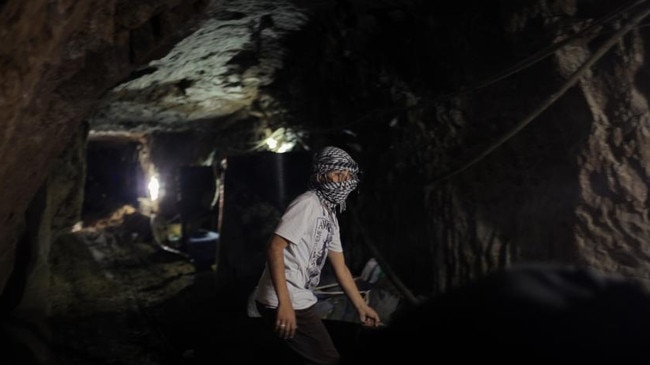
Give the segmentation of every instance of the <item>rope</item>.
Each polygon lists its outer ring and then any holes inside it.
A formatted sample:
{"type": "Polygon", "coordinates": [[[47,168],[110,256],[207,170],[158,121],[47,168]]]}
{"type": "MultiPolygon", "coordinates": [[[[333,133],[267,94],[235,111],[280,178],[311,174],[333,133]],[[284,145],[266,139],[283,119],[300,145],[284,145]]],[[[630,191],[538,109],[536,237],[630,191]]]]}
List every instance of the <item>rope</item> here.
{"type": "Polygon", "coordinates": [[[584,38],[587,42],[597,36],[603,25],[617,18],[632,9],[645,2],[647,0],[631,1],[617,10],[609,13],[573,35],[559,42],[550,45],[538,51],[495,75],[479,81],[474,84],[456,91],[436,97],[435,100],[407,107],[394,107],[374,110],[359,118],[347,124],[325,128],[312,128],[307,131],[311,133],[321,133],[338,130],[359,124],[377,115],[383,115],[396,112],[401,112],[419,109],[434,104],[438,102],[470,93],[482,89],[528,68],[550,56],[559,49],[577,40],[584,38]]]}
{"type": "Polygon", "coordinates": [[[593,39],[601,29],[601,26],[624,13],[646,1],[647,0],[638,0],[630,4],[610,13],[573,35],[559,42],[550,45],[546,47],[498,74],[485,80],[478,82],[473,86],[441,97],[442,99],[446,99],[475,91],[495,83],[536,64],[547,57],[552,55],[557,50],[571,43],[577,39],[583,37],[587,41],[593,39]]]}
{"type": "Polygon", "coordinates": [[[411,305],[418,305],[420,302],[404,284],[390,266],[376,246],[372,243],[367,232],[362,225],[358,216],[356,208],[352,207],[350,210],[353,218],[362,235],[363,241],[369,249],[381,268],[388,278],[395,286],[398,291],[406,298],[411,305]]]}
{"type": "Polygon", "coordinates": [[[538,107],[528,115],[513,128],[489,146],[475,157],[460,167],[447,173],[440,177],[435,179],[430,183],[425,186],[425,190],[432,189],[434,185],[442,181],[458,174],[475,164],[487,156],[514,136],[531,122],[556,101],[570,88],[574,86],[583,75],[592,66],[611,48],[625,35],[631,30],[644,18],[650,15],[650,9],[645,9],[632,18],[601,46],[579,69],[572,74],[569,78],[556,92],[552,94],[538,107]]]}

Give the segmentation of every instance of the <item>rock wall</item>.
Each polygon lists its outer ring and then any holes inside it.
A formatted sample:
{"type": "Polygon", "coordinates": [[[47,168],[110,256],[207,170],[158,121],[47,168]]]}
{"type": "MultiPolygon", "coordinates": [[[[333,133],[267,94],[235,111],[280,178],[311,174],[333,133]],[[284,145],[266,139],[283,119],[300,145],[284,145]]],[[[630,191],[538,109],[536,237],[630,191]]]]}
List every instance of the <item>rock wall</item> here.
{"type": "Polygon", "coordinates": [[[398,275],[416,294],[431,295],[445,291],[494,270],[521,262],[549,262],[582,266],[645,281],[649,267],[644,242],[650,231],[646,206],[648,182],[646,56],[647,30],[632,26],[629,33],[615,39],[600,58],[600,49],[635,17],[648,12],[644,5],[630,8],[601,1],[588,2],[528,0],[451,4],[343,1],[314,19],[295,44],[313,46],[295,49],[284,81],[293,87],[282,90],[296,120],[315,120],[307,129],[314,145],[328,143],[343,145],[357,155],[366,172],[356,202],[360,221],[349,225],[356,232],[351,235],[351,248],[373,243],[398,275]],[[584,73],[580,68],[593,57],[599,57],[584,73]],[[316,66],[309,59],[322,59],[316,66]]]}
{"type": "Polygon", "coordinates": [[[52,163],[77,132],[79,125],[106,90],[123,79],[134,69],[166,49],[191,28],[183,25],[197,17],[208,3],[202,0],[136,1],[33,1],[9,0],[0,3],[0,79],[4,80],[0,92],[0,109],[4,112],[0,142],[0,293],[13,269],[16,243],[21,233],[25,210],[39,187],[43,185],[52,163]]]}
{"type": "MultiPolygon", "coordinates": [[[[569,39],[580,30],[595,25],[597,33],[580,34],[566,46],[555,50],[547,60],[513,77],[518,86],[508,93],[499,88],[483,98],[485,107],[474,103],[471,121],[504,120],[503,116],[512,113],[515,124],[534,116],[529,125],[476,166],[445,183],[458,203],[451,205],[459,214],[450,215],[442,224],[460,228],[453,231],[458,240],[444,239],[449,236],[434,236],[444,249],[437,248],[440,269],[435,277],[444,278],[447,286],[463,282],[463,271],[475,276],[495,267],[514,262],[549,261],[588,267],[648,283],[648,264],[644,242],[649,232],[646,203],[648,183],[647,136],[648,108],[644,85],[647,79],[644,63],[647,33],[634,25],[629,33],[619,35],[637,15],[647,16],[647,7],[633,8],[620,19],[617,8],[607,8],[600,4],[571,4],[539,1],[513,7],[504,25],[512,40],[531,38],[529,34],[544,34],[549,41],[558,42],[569,39]],[[551,95],[560,93],[575,74],[576,83],[549,107],[534,113],[551,95]],[[579,74],[583,65],[599,55],[601,48],[606,52],[590,68],[579,74]],[[598,24],[600,18],[610,15],[616,20],[598,24]],[[499,100],[501,110],[493,111],[494,100],[499,100]],[[513,93],[526,94],[525,100],[513,93]],[[611,41],[612,48],[603,49],[611,41]]],[[[516,50],[531,54],[534,49],[522,44],[516,50]]],[[[432,201],[431,212],[440,211],[444,206],[432,201]]],[[[509,132],[506,122],[496,135],[509,132]]]]}

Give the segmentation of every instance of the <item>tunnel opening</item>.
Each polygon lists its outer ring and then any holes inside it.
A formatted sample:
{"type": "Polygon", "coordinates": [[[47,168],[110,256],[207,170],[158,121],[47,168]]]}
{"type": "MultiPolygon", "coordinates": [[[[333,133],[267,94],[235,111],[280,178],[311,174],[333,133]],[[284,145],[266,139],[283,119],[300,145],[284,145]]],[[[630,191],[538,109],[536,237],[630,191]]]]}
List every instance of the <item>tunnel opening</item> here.
{"type": "Polygon", "coordinates": [[[82,221],[86,226],[95,224],[98,220],[106,217],[116,210],[126,205],[138,207],[138,198],[147,195],[145,175],[138,161],[138,154],[142,144],[131,140],[101,139],[99,140],[89,140],[87,146],[87,156],[86,179],[84,193],[84,201],[82,209],[82,221]]]}

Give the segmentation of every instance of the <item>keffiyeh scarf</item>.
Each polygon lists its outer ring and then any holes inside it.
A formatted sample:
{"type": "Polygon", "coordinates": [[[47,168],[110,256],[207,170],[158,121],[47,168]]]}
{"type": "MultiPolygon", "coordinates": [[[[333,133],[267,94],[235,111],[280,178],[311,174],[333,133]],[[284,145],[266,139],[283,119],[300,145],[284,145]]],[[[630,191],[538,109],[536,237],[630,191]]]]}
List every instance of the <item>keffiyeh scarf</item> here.
{"type": "Polygon", "coordinates": [[[315,191],[319,198],[333,211],[338,204],[341,213],[346,209],[345,201],[350,193],[355,190],[359,183],[358,176],[359,168],[357,164],[348,153],[337,147],[329,146],[323,149],[314,156],[312,166],[312,171],[309,189],[315,191]],[[333,170],[346,171],[350,171],[350,179],[342,182],[329,182],[323,180],[319,181],[319,177],[333,170]]]}

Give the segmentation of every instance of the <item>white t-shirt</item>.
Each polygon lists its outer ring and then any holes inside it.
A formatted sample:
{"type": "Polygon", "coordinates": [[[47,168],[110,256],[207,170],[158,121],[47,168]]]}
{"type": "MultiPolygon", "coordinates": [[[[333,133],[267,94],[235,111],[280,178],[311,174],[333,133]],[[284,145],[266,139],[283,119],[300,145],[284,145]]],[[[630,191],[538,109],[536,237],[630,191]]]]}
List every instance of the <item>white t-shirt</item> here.
{"type": "MultiPolygon", "coordinates": [[[[319,283],[321,271],[325,263],[328,251],[342,252],[338,221],[335,215],[322,205],[314,191],[307,191],[299,196],[290,203],[274,233],[284,238],[290,243],[284,252],[285,274],[290,297],[294,309],[306,309],[317,302],[317,298],[312,291],[319,283]]],[[[255,296],[256,300],[270,307],[277,307],[278,300],[267,265],[259,281],[255,296]]]]}

